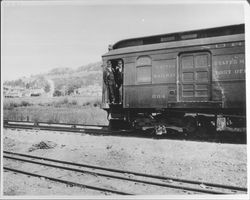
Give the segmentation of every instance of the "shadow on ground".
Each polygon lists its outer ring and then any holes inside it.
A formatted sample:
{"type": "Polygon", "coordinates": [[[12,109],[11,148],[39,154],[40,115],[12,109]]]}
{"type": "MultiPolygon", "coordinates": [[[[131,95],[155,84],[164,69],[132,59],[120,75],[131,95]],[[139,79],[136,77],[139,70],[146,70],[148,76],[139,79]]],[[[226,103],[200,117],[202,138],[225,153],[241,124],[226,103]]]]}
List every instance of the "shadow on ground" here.
{"type": "Polygon", "coordinates": [[[124,130],[120,130],[116,129],[114,132],[113,130],[102,134],[98,133],[86,133],[93,135],[112,136],[133,137],[157,139],[159,140],[164,139],[182,140],[191,141],[211,142],[220,143],[242,144],[246,144],[247,139],[246,138],[246,132],[241,132],[219,131],[210,131],[198,129],[197,131],[191,134],[189,134],[182,132],[174,130],[168,130],[166,134],[158,135],[157,135],[151,130],[152,131],[124,130]]]}

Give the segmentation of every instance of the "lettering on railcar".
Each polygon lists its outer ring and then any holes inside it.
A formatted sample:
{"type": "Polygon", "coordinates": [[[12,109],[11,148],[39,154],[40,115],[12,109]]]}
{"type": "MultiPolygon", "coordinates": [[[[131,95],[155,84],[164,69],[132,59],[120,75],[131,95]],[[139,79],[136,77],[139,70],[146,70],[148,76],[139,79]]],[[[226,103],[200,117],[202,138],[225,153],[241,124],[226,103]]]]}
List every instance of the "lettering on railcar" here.
{"type": "Polygon", "coordinates": [[[232,42],[234,43],[230,43],[230,46],[234,47],[237,46],[243,46],[243,42],[232,42]]]}
{"type": "Polygon", "coordinates": [[[224,43],[220,44],[216,44],[215,47],[217,48],[221,48],[226,47],[226,44],[224,43]]]}
{"type": "Polygon", "coordinates": [[[152,99],[165,99],[166,98],[165,94],[153,94],[152,97],[152,99]]]}
{"type": "Polygon", "coordinates": [[[238,54],[236,55],[230,55],[216,56],[214,59],[214,66],[233,65],[239,65],[237,64],[244,65],[245,63],[245,59],[243,54],[238,54]]]}
{"type": "Polygon", "coordinates": [[[153,83],[160,83],[175,82],[176,76],[176,60],[174,59],[170,59],[172,60],[160,60],[154,61],[153,65],[154,65],[152,72],[153,83]]]}
{"type": "Polygon", "coordinates": [[[238,69],[234,70],[234,73],[237,74],[245,73],[245,69],[238,69]]]}
{"type": "Polygon", "coordinates": [[[216,43],[215,48],[219,48],[232,47],[243,46],[244,44],[244,42],[234,42],[230,43],[223,43],[217,44],[216,43]]]}
{"type": "Polygon", "coordinates": [[[154,74],[153,77],[156,78],[162,78],[175,77],[175,74],[173,73],[169,73],[165,74],[154,74]]]}
{"type": "Polygon", "coordinates": [[[245,69],[236,69],[234,70],[226,70],[218,71],[214,71],[214,74],[217,76],[224,75],[237,74],[241,74],[245,73],[245,69]]]}
{"type": "Polygon", "coordinates": [[[233,54],[231,55],[225,55],[215,56],[213,62],[214,67],[216,67],[213,70],[213,77],[216,79],[226,79],[230,80],[239,79],[245,79],[245,56],[242,54],[233,54]]]}
{"type": "Polygon", "coordinates": [[[229,60],[219,60],[214,62],[215,67],[216,66],[231,65],[244,64],[245,62],[245,60],[243,59],[233,59],[233,58],[229,60]]]}
{"type": "Polygon", "coordinates": [[[220,71],[215,71],[215,75],[219,76],[220,75],[227,75],[231,74],[231,70],[224,70],[220,71]]]}
{"type": "Polygon", "coordinates": [[[175,68],[175,64],[170,64],[172,63],[168,64],[170,63],[163,63],[166,65],[161,65],[155,66],[159,69],[164,69],[169,70],[167,69],[175,68]]]}

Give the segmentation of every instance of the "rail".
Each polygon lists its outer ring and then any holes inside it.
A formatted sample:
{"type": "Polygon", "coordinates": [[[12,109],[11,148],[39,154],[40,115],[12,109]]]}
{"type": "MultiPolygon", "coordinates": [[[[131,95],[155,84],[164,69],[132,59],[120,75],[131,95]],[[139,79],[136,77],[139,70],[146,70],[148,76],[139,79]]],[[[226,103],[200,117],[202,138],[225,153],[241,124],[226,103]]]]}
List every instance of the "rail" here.
{"type": "MultiPolygon", "coordinates": [[[[156,175],[135,172],[117,169],[103,167],[85,164],[76,163],[48,158],[18,153],[12,152],[4,151],[4,158],[7,159],[35,164],[65,170],[77,172],[85,174],[87,173],[92,174],[103,177],[115,179],[119,179],[125,181],[129,181],[151,185],[176,189],[209,194],[228,194],[243,193],[247,192],[247,188],[245,188],[234,186],[218,184],[198,181],[181,179],[156,175]],[[90,170],[69,167],[70,166],[74,166],[78,167],[92,169],[90,170]],[[169,181],[172,183],[166,183],[163,181],[169,181]],[[127,177],[127,175],[132,175],[132,177],[127,177]],[[201,186],[206,189],[201,189],[200,186],[201,186]],[[100,172],[96,172],[97,169],[100,172]],[[63,165],[68,165],[67,167],[63,165]]],[[[122,192],[120,193],[133,194],[129,192],[122,192]]],[[[3,168],[7,170],[9,169],[3,168]]]]}
{"type": "Polygon", "coordinates": [[[120,133],[129,133],[132,131],[130,130],[110,130],[108,125],[93,125],[87,124],[89,125],[84,124],[62,123],[39,122],[24,121],[4,120],[3,127],[6,128],[11,128],[30,129],[40,130],[59,131],[69,132],[84,133],[94,133],[98,134],[107,133],[110,135],[120,133]]]}

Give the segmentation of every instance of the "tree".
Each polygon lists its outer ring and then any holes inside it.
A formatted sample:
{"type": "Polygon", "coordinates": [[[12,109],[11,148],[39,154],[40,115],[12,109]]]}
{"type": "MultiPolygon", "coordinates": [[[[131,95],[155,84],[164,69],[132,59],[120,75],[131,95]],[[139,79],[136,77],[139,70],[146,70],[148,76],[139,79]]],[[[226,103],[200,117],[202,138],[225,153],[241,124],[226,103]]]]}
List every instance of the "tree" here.
{"type": "Polygon", "coordinates": [[[25,87],[27,88],[25,89],[29,89],[31,87],[30,83],[27,83],[25,87]]]}
{"type": "Polygon", "coordinates": [[[75,92],[74,91],[74,90],[80,88],[76,85],[69,85],[67,89],[67,94],[69,95],[75,92]]]}
{"type": "Polygon", "coordinates": [[[53,96],[62,96],[62,92],[58,90],[55,90],[53,94],[53,96]]]}
{"type": "Polygon", "coordinates": [[[44,90],[47,94],[50,90],[50,86],[47,82],[44,88],[44,90]]]}

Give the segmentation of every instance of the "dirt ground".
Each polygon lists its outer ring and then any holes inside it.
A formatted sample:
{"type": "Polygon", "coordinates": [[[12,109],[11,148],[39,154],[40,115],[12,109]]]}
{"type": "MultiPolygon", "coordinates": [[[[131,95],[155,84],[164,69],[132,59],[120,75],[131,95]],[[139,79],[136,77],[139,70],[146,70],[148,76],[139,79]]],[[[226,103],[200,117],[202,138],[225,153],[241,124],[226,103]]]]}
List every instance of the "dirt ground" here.
{"type": "MultiPolygon", "coordinates": [[[[247,187],[247,146],[244,144],[226,144],[177,140],[160,139],[113,136],[96,136],[85,134],[31,130],[18,130],[4,129],[3,136],[3,150],[35,155],[70,161],[126,170],[178,178],[238,186],[247,187]],[[42,141],[48,141],[53,144],[53,148],[49,149],[35,149],[33,145],[42,141]]],[[[100,192],[92,190],[88,190],[75,187],[70,187],[66,185],[45,180],[5,171],[3,178],[3,189],[4,195],[101,195],[105,194],[100,192]]],[[[4,159],[3,165],[8,164],[4,159]]]]}

